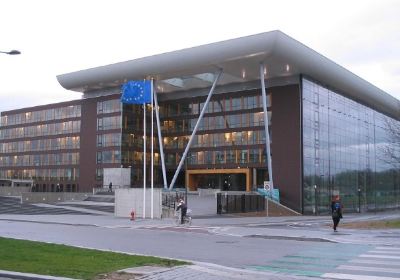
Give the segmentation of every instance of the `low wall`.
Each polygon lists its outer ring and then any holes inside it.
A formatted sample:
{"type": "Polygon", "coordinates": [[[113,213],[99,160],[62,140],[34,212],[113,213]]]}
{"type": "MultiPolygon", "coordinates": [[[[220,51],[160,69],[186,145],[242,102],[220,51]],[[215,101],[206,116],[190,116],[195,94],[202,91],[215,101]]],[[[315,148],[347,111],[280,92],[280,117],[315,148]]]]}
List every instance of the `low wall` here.
{"type": "Polygon", "coordinates": [[[209,189],[197,188],[199,196],[205,196],[216,195],[214,194],[218,193],[222,191],[219,189],[209,189]]]}
{"type": "Polygon", "coordinates": [[[30,192],[31,188],[32,187],[0,187],[0,196],[21,196],[22,194],[23,193],[30,192]]]}
{"type": "Polygon", "coordinates": [[[164,207],[162,209],[162,218],[173,218],[175,213],[175,209],[164,207]]]}
{"type": "Polygon", "coordinates": [[[72,201],[76,200],[81,201],[88,197],[91,194],[87,193],[79,193],[59,192],[31,192],[27,193],[22,193],[21,197],[21,201],[23,204],[46,203],[53,203],[67,201],[72,201]]]}
{"type": "MultiPolygon", "coordinates": [[[[143,218],[143,189],[135,188],[128,189],[115,189],[115,216],[120,217],[129,217],[132,210],[135,212],[135,217],[139,218],[143,218]]],[[[154,189],[153,213],[153,217],[160,219],[162,216],[162,189],[154,189]]],[[[145,217],[150,219],[151,215],[151,190],[147,188],[146,193],[145,217]]]]}

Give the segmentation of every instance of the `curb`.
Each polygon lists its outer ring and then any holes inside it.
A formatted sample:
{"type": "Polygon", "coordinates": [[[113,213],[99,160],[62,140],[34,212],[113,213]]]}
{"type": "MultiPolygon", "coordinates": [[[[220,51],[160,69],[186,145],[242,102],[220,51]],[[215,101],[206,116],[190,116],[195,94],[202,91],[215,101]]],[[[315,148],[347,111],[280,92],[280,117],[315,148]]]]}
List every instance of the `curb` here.
{"type": "Polygon", "coordinates": [[[0,277],[5,277],[14,279],[33,280],[77,280],[73,278],[59,277],[47,275],[42,275],[29,273],[25,273],[10,271],[0,270],[0,277]]]}

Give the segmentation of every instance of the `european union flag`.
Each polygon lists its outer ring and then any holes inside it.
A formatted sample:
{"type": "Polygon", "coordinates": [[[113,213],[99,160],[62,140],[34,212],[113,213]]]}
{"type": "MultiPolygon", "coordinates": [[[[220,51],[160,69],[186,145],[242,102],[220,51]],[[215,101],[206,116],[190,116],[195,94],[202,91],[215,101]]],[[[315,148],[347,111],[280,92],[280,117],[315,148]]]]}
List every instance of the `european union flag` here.
{"type": "Polygon", "coordinates": [[[151,103],[151,81],[149,80],[145,80],[141,81],[129,81],[125,83],[122,87],[122,91],[121,100],[122,103],[131,104],[140,104],[151,103]]]}

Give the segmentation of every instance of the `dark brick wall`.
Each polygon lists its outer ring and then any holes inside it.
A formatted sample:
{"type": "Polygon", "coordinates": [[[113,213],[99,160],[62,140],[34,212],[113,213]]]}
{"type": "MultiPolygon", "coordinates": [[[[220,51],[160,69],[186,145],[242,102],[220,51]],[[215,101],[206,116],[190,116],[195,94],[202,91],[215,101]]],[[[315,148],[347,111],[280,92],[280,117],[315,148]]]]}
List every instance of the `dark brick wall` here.
{"type": "Polygon", "coordinates": [[[96,174],[96,141],[97,119],[97,99],[87,98],[89,99],[82,99],[81,107],[82,109],[80,143],[80,158],[79,191],[82,192],[92,191],[92,189],[96,184],[95,176],[96,174]]]}
{"type": "Polygon", "coordinates": [[[281,203],[301,213],[301,194],[301,181],[302,175],[301,168],[301,133],[300,94],[298,85],[291,85],[283,87],[275,87],[271,89],[272,95],[272,144],[271,149],[274,186],[280,190],[281,203]]]}

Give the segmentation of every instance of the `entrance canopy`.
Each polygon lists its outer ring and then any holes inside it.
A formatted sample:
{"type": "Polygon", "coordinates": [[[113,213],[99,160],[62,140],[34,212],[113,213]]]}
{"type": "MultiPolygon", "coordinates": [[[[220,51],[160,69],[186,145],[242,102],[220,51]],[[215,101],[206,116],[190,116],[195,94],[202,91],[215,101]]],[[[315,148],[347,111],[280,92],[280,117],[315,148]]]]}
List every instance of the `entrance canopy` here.
{"type": "Polygon", "coordinates": [[[266,79],[291,77],[302,74],[310,77],[325,85],[329,86],[349,97],[361,102],[400,120],[400,101],[332,61],[290,37],[280,31],[273,31],[200,46],[98,67],[56,76],[59,82],[65,89],[83,92],[87,92],[120,86],[128,80],[137,80],[155,78],[158,94],[178,93],[194,89],[209,88],[214,80],[219,69],[223,69],[223,75],[219,80],[218,86],[244,82],[259,81],[260,77],[259,68],[260,63],[264,63],[266,67],[265,75],[266,79]]]}

